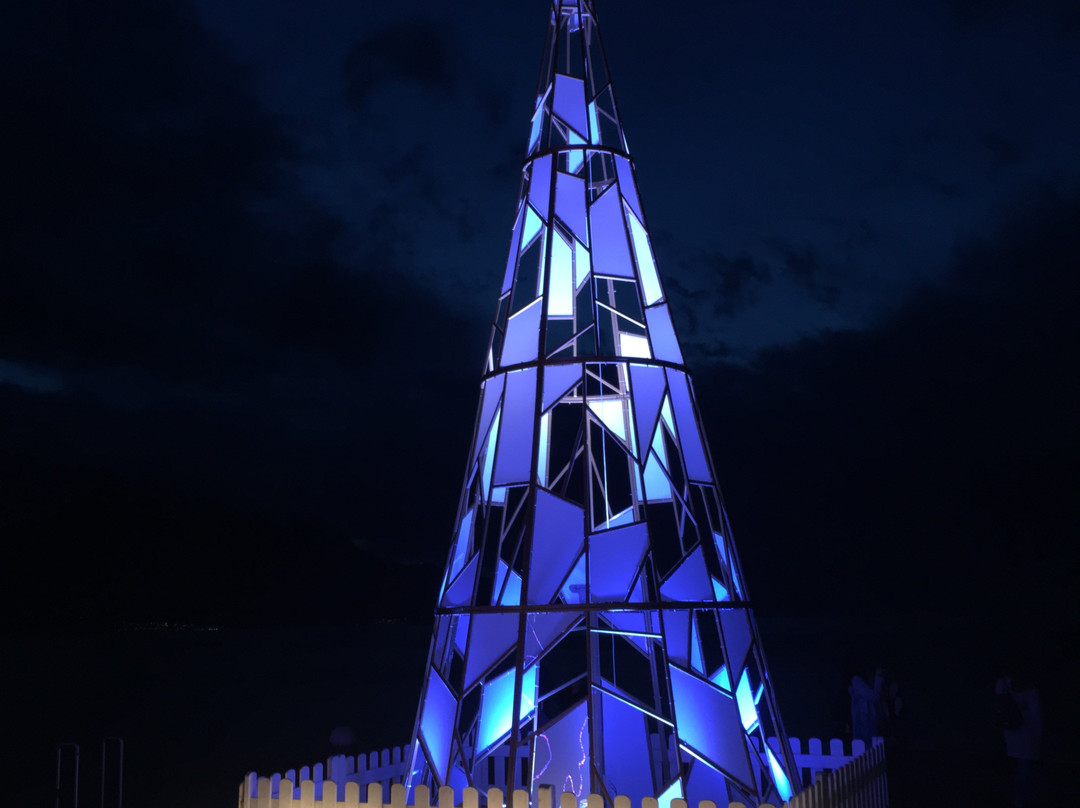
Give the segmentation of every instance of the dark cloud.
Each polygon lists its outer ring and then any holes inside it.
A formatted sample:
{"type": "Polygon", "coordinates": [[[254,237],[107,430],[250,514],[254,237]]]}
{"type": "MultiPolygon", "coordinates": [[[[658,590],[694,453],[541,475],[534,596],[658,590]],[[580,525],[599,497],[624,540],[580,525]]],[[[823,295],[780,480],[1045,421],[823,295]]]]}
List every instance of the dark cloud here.
{"type": "Polygon", "coordinates": [[[841,268],[826,264],[822,259],[816,246],[811,244],[797,245],[781,245],[780,249],[783,259],[782,272],[808,292],[815,301],[827,306],[835,305],[841,293],[840,287],[835,282],[843,277],[845,273],[841,268]]]}
{"type": "Polygon", "coordinates": [[[996,167],[1006,168],[1017,165],[1025,158],[1029,150],[1018,142],[996,132],[990,132],[982,139],[982,145],[990,154],[996,167]]]}
{"type": "Polygon", "coordinates": [[[1080,442],[1075,413],[1080,405],[1080,340],[1071,315],[1080,301],[1073,275],[1080,258],[1080,195],[1046,191],[1026,196],[993,235],[958,252],[948,283],[915,293],[875,330],[835,333],[764,353],[749,369],[720,364],[694,373],[716,461],[749,578],[767,582],[757,596],[766,610],[925,609],[970,614],[989,627],[995,619],[1015,629],[1038,614],[1048,629],[1065,626],[1077,615],[1075,531],[1080,521],[1071,488],[1080,442]]]}
{"type": "Polygon", "coordinates": [[[445,29],[432,21],[413,20],[396,24],[355,44],[350,50],[342,67],[347,99],[357,109],[365,109],[374,89],[384,83],[406,82],[431,93],[442,94],[450,92],[454,84],[445,29]]]}
{"type": "Polygon", "coordinates": [[[713,314],[723,317],[729,317],[753,302],[755,287],[772,282],[772,273],[768,266],[753,259],[750,255],[743,253],[733,259],[714,251],[705,251],[698,257],[709,280],[713,296],[713,314]]]}

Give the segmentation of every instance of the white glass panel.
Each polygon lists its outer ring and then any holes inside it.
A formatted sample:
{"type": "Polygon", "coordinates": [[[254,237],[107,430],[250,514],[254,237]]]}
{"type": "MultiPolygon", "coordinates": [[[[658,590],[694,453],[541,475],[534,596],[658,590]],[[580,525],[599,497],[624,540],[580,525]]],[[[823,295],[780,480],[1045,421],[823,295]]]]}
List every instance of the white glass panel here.
{"type": "Polygon", "coordinates": [[[564,241],[562,237],[553,231],[551,257],[551,265],[548,307],[548,316],[571,316],[574,312],[573,253],[569,244],[564,241]]]}
{"type": "Polygon", "coordinates": [[[542,299],[538,298],[526,307],[509,318],[500,364],[506,366],[536,360],[539,344],[539,329],[542,305],[542,299]]]}
{"type": "Polygon", "coordinates": [[[600,144],[601,140],[601,136],[597,114],[596,102],[594,101],[589,103],[588,107],[588,111],[590,130],[589,135],[591,144],[600,144]]]}
{"type": "Polygon", "coordinates": [[[541,417],[540,422],[540,426],[537,469],[537,479],[540,485],[547,487],[547,468],[549,452],[549,446],[550,412],[545,412],[541,417]]]}
{"type": "Polygon", "coordinates": [[[584,80],[557,73],[555,79],[554,114],[582,135],[588,135],[584,80]]]}
{"type": "Polygon", "coordinates": [[[683,364],[683,357],[674,332],[667,305],[663,304],[646,309],[646,322],[655,357],[659,359],[679,364],[683,364]]]}
{"type": "Polygon", "coordinates": [[[651,305],[662,299],[662,292],[650,244],[644,227],[631,211],[628,216],[631,229],[632,241],[640,275],[643,295],[646,305],[651,305]]]}
{"type": "Polygon", "coordinates": [[[499,433],[500,437],[494,473],[494,484],[499,485],[527,482],[531,478],[532,466],[532,450],[536,387],[536,367],[531,367],[507,374],[505,402],[499,433]]]}
{"type": "Polygon", "coordinates": [[[651,359],[651,354],[647,338],[643,336],[626,333],[620,333],[619,338],[619,356],[651,359]]]}
{"type": "Polygon", "coordinates": [[[587,242],[588,238],[587,231],[585,181],[581,178],[560,172],[556,175],[556,208],[555,213],[579,240],[587,242]]]}
{"type": "Polygon", "coordinates": [[[552,155],[548,153],[538,158],[533,162],[528,194],[531,205],[536,208],[542,218],[546,221],[548,217],[550,194],[552,155]]]}
{"type": "Polygon", "coordinates": [[[626,230],[622,207],[616,187],[612,186],[593,203],[589,211],[593,269],[597,275],[615,277],[633,278],[634,274],[628,246],[626,230]]]}
{"type": "Polygon", "coordinates": [[[618,399],[604,400],[590,399],[588,403],[589,407],[612,432],[622,440],[626,442],[625,401],[618,399]]]}

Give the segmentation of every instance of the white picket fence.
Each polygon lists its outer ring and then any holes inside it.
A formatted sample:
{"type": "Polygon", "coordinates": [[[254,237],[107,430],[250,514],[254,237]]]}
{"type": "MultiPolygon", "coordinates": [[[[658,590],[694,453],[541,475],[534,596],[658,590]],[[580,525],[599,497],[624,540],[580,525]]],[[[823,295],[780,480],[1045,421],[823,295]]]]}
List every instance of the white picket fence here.
{"type": "MultiPolygon", "coordinates": [[[[250,772],[240,787],[238,808],[329,808],[330,804],[344,808],[406,808],[406,790],[401,784],[407,764],[402,746],[355,756],[338,755],[316,765],[263,778],[250,772]],[[387,792],[390,801],[382,800],[387,792]]],[[[886,808],[888,800],[885,772],[884,746],[878,738],[868,753],[862,741],[856,740],[848,753],[840,739],[830,739],[827,752],[820,739],[809,738],[805,752],[799,739],[789,739],[804,789],[786,804],[790,808],[886,808]]],[[[523,789],[512,789],[506,802],[505,761],[493,760],[488,769],[491,782],[486,792],[488,806],[530,808],[530,793],[523,789]]],[[[452,788],[438,789],[437,808],[480,808],[480,791],[466,788],[457,802],[452,788]]],[[[412,808],[431,808],[429,789],[419,785],[415,790],[412,808]]],[[[554,808],[554,799],[549,789],[541,788],[534,808],[554,808]]],[[[559,797],[559,808],[580,808],[578,796],[566,792],[559,797]]],[[[603,798],[592,793],[586,800],[586,808],[604,808],[603,798]]],[[[616,797],[611,808],[633,808],[628,797],[616,797]]],[[[656,798],[644,798],[640,808],[659,808],[656,798]]],[[[673,800],[669,808],[687,808],[686,800],[673,800]]],[[[716,808],[714,801],[701,801],[700,808],[716,808]]],[[[732,801],[727,808],[747,808],[742,803],[732,801]]],[[[776,747],[776,739],[769,738],[770,746],[776,747]]],[[[759,808],[776,808],[766,803],[759,808]]]]}

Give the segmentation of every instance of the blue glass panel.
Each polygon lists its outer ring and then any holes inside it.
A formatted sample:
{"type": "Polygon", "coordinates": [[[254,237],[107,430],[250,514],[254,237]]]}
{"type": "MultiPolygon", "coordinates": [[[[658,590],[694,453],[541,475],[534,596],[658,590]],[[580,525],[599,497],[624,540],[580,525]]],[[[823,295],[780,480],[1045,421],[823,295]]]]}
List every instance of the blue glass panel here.
{"type": "Polygon", "coordinates": [[[670,482],[657,457],[655,452],[649,452],[643,476],[646,499],[651,502],[660,502],[670,500],[672,495],[670,482]]]}
{"type": "Polygon", "coordinates": [[[529,665],[540,656],[582,617],[582,613],[568,612],[556,612],[532,613],[527,614],[525,645],[525,664],[529,665]]]}
{"type": "Polygon", "coordinates": [[[523,210],[519,209],[518,215],[513,228],[510,250],[507,261],[504,278],[500,294],[505,294],[511,287],[519,253],[521,232],[523,217],[523,210]]]}
{"type": "Polygon", "coordinates": [[[702,801],[707,799],[715,802],[717,806],[725,806],[735,797],[729,797],[727,782],[723,775],[703,761],[699,761],[694,764],[688,779],[686,799],[689,805],[696,806],[702,801]]]}
{"type": "Polygon", "coordinates": [[[551,412],[546,412],[541,416],[539,424],[539,434],[536,478],[541,486],[548,486],[547,470],[550,448],[549,443],[550,437],[550,426],[551,412]]]}
{"type": "MultiPolygon", "coordinates": [[[[567,161],[567,167],[570,172],[576,174],[584,163],[585,158],[585,154],[584,150],[574,150],[568,154],[567,161]]],[[[587,141],[571,129],[568,138],[569,145],[585,145],[587,141]]]]}
{"type": "Polygon", "coordinates": [[[575,289],[579,290],[588,278],[591,272],[591,259],[590,254],[585,245],[580,242],[575,240],[574,251],[575,255],[574,259],[575,263],[575,289]]]}
{"type": "Polygon", "coordinates": [[[550,727],[540,733],[536,742],[534,758],[534,786],[549,785],[554,787],[557,793],[564,791],[575,794],[579,799],[589,794],[590,776],[590,763],[589,758],[590,740],[586,705],[583,701],[550,727]]]}
{"type": "Polygon", "coordinates": [[[544,101],[546,98],[546,93],[540,100],[532,118],[528,149],[527,152],[531,153],[538,143],[541,131],[544,115],[544,101]]]}
{"type": "Polygon", "coordinates": [[[658,808],[670,808],[672,801],[676,799],[683,799],[682,779],[677,779],[657,798],[658,808]]]}
{"type": "Polygon", "coordinates": [[[646,323],[655,356],[660,359],[679,364],[683,364],[683,358],[674,331],[666,303],[646,309],[646,323]]]}
{"type": "MultiPolygon", "coordinates": [[[[644,612],[624,611],[605,612],[604,616],[619,632],[626,632],[625,636],[648,654],[650,637],[659,627],[659,620],[654,617],[653,621],[655,628],[654,632],[649,632],[644,612]]],[[[640,602],[643,598],[637,597],[640,602]]]]}
{"type": "Polygon", "coordinates": [[[473,589],[478,565],[479,553],[476,553],[472,558],[458,577],[450,584],[442,601],[444,606],[461,606],[470,604],[473,596],[473,589]]]}
{"type": "Polygon", "coordinates": [[[521,577],[515,571],[510,571],[505,590],[501,598],[500,603],[507,606],[515,606],[520,605],[520,599],[522,583],[521,577]]]}
{"type": "Polygon", "coordinates": [[[770,770],[775,784],[782,800],[786,801],[791,799],[793,795],[792,787],[788,778],[782,767],[771,749],[766,747],[766,753],[770,770]]]}
{"type": "Polygon", "coordinates": [[[706,567],[704,557],[699,546],[677,568],[665,582],[661,583],[660,592],[663,599],[686,601],[712,601],[714,597],[706,567]]]}
{"type": "Polygon", "coordinates": [[[466,651],[468,630],[470,619],[468,614],[457,616],[454,635],[454,645],[456,650],[463,655],[466,651]]]}
{"type": "Polygon", "coordinates": [[[590,142],[593,144],[601,144],[601,139],[600,130],[597,115],[597,111],[596,102],[594,101],[589,103],[588,107],[589,125],[590,130],[589,132],[590,142]]]}
{"type": "Polygon", "coordinates": [[[711,677],[711,681],[726,691],[730,692],[732,689],[729,671],[727,666],[721,666],[715,674],[711,677]]]}
{"type": "Polygon", "coordinates": [[[679,434],[679,439],[689,477],[696,481],[711,482],[711,475],[705,453],[685,373],[669,369],[667,373],[669,382],[669,386],[679,434]]]}
{"type": "Polygon", "coordinates": [[[691,650],[691,658],[690,660],[692,669],[701,674],[705,674],[704,663],[702,657],[700,640],[697,620],[693,619],[691,626],[692,630],[690,650],[691,650]]]}
{"type": "Polygon", "coordinates": [[[518,618],[516,614],[490,613],[486,614],[476,614],[471,617],[469,644],[466,662],[464,691],[470,689],[477,679],[516,645],[518,638],[518,618]]]}
{"type": "Polygon", "coordinates": [[[449,765],[453,727],[456,709],[456,700],[436,670],[432,667],[429,671],[420,724],[420,734],[430,754],[440,783],[446,781],[449,765]]]}
{"type": "Polygon", "coordinates": [[[615,156],[616,173],[621,192],[623,197],[639,220],[644,219],[638,197],[632,169],[628,159],[619,155],[615,156]]]}
{"type": "Polygon", "coordinates": [[[520,251],[524,252],[543,227],[543,222],[532,207],[526,205],[526,211],[525,222],[522,237],[520,244],[520,251]]]}
{"type": "Polygon", "coordinates": [[[630,255],[622,206],[616,187],[613,185],[592,204],[589,211],[593,270],[597,275],[616,277],[633,278],[634,274],[630,255]]]}
{"type": "Polygon", "coordinates": [[[557,73],[555,77],[554,88],[554,114],[582,135],[588,135],[588,129],[585,96],[584,80],[557,73]]]}
{"type": "Polygon", "coordinates": [[[742,670],[751,642],[751,633],[746,612],[742,609],[725,609],[720,611],[721,624],[726,651],[725,655],[732,670],[742,670]]]}
{"type": "Polygon", "coordinates": [[[558,172],[556,178],[556,214],[571,231],[578,240],[588,244],[586,206],[585,179],[564,173],[558,172]]]}
{"type": "Polygon", "coordinates": [[[539,298],[509,318],[500,362],[501,366],[507,366],[536,360],[539,344],[539,326],[543,300],[539,298]]]}
{"type": "Polygon", "coordinates": [[[450,564],[448,580],[453,580],[463,567],[470,548],[471,530],[476,510],[470,509],[461,520],[454,546],[454,556],[450,564]]]}
{"type": "Polygon", "coordinates": [[[708,683],[673,665],[669,665],[670,679],[677,723],[680,739],[704,757],[733,776],[748,790],[753,790],[753,777],[746,751],[745,740],[734,699],[708,683]]]}
{"type": "Polygon", "coordinates": [[[665,378],[662,369],[658,367],[631,363],[629,367],[630,384],[636,421],[636,431],[643,450],[650,443],[655,427],[661,402],[664,398],[665,378]]]}
{"type": "MultiPolygon", "coordinates": [[[[480,754],[495,745],[509,733],[514,721],[513,700],[516,669],[510,669],[483,685],[477,743],[480,754]]],[[[535,700],[537,666],[532,666],[523,673],[521,697],[519,707],[519,720],[523,720],[534,710],[535,700]]]]}
{"type": "Polygon", "coordinates": [[[572,388],[581,382],[583,374],[582,366],[577,364],[569,365],[548,365],[544,367],[542,405],[544,412],[572,388]]]}
{"type": "Polygon", "coordinates": [[[711,578],[715,599],[722,602],[728,600],[730,597],[728,590],[718,581],[714,578],[711,578]]]}
{"type": "Polygon", "coordinates": [[[536,498],[534,530],[528,572],[527,600],[531,604],[550,603],[582,551],[584,544],[584,510],[576,505],[539,489],[536,498]]]}
{"type": "Polygon", "coordinates": [[[648,546],[648,532],[646,523],[637,523],[589,536],[590,565],[589,569],[591,598],[594,602],[609,601],[625,601],[648,546]]]}
{"type": "Polygon", "coordinates": [[[584,603],[586,599],[586,561],[584,553],[574,567],[565,583],[561,589],[560,593],[564,601],[570,604],[584,603]]]}
{"type": "Polygon", "coordinates": [[[683,666],[689,667],[689,641],[691,614],[690,610],[667,610],[663,612],[664,624],[664,631],[666,642],[667,652],[669,659],[683,666]]]}
{"type": "Polygon", "coordinates": [[[532,468],[532,452],[537,370],[531,367],[506,374],[505,404],[499,432],[499,442],[494,473],[494,483],[498,485],[528,482],[532,468]]]}
{"type": "Polygon", "coordinates": [[[623,794],[631,797],[632,801],[640,801],[641,797],[656,794],[651,772],[649,734],[644,713],[608,694],[601,694],[601,716],[598,725],[603,727],[604,775],[614,792],[611,796],[623,794]]]}
{"type": "Polygon", "coordinates": [[[548,302],[548,316],[571,316],[574,312],[574,294],[575,290],[573,274],[573,249],[553,230],[551,246],[551,257],[548,302]]]}
{"type": "Polygon", "coordinates": [[[496,448],[502,409],[496,411],[488,436],[486,453],[481,475],[481,484],[485,495],[489,492],[496,453],[496,448]]]}
{"type": "Polygon", "coordinates": [[[528,194],[529,201],[536,209],[544,220],[548,221],[550,194],[552,155],[547,154],[537,158],[533,163],[528,194]]]}
{"type": "Polygon", "coordinates": [[[750,684],[748,671],[744,669],[737,686],[735,695],[743,728],[748,732],[752,731],[758,724],[758,716],[750,684]]]}
{"type": "Polygon", "coordinates": [[[721,534],[714,531],[713,533],[713,537],[719,557],[723,562],[727,563],[728,559],[727,550],[723,536],[721,534]]]}
{"type": "Polygon", "coordinates": [[[477,433],[473,447],[473,462],[475,462],[485,444],[485,439],[489,432],[492,418],[501,398],[503,389],[503,376],[500,375],[485,381],[482,386],[481,393],[480,413],[477,424],[477,433]]]}
{"type": "Polygon", "coordinates": [[[633,246],[641,280],[642,293],[646,306],[651,305],[662,299],[662,292],[653,255],[647,233],[635,215],[631,212],[628,217],[630,225],[633,246]]]}

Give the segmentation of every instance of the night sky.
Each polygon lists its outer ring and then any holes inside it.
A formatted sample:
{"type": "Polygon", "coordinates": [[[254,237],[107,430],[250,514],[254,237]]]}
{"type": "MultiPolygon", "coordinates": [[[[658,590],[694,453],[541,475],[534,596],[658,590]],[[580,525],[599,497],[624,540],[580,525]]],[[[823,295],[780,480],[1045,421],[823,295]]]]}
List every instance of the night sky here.
{"type": "MultiPolygon", "coordinates": [[[[56,742],[127,738],[133,804],[151,804],[152,779],[179,768],[205,783],[205,805],[231,805],[240,776],[407,740],[473,422],[483,358],[509,240],[546,21],[545,2],[389,3],[204,0],[200,2],[45,2],[13,5],[0,32],[0,95],[4,100],[0,237],[0,565],[4,774],[20,772],[29,804],[46,804],[56,742]]],[[[1075,733],[1080,717],[1054,694],[1075,692],[1080,619],[1077,484],[1080,400],[1080,11],[1066,0],[669,4],[598,0],[601,30],[653,240],[791,734],[824,734],[852,670],[885,663],[911,694],[913,737],[928,747],[997,742],[974,718],[1002,663],[1031,658],[1062,739],[1075,733]]]]}

